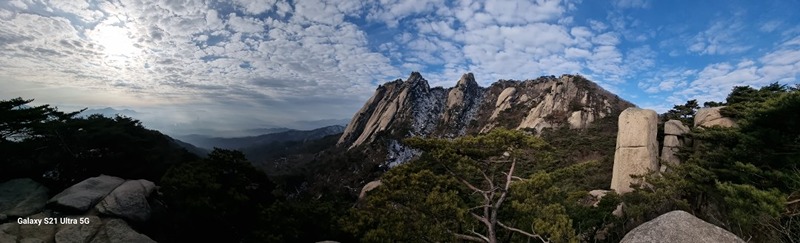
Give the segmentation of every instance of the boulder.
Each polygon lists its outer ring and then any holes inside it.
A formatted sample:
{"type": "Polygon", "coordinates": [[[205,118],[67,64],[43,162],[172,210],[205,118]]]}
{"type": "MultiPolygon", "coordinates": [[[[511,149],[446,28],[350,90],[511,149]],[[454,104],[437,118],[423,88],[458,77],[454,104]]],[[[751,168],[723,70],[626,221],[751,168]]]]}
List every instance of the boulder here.
{"type": "Polygon", "coordinates": [[[380,180],[376,180],[368,183],[363,187],[359,195],[359,200],[363,199],[366,195],[366,193],[382,185],[382,183],[380,180]]]}
{"type": "MultiPolygon", "coordinates": [[[[88,219],[88,224],[69,224],[59,225],[56,233],[55,234],[55,242],[90,242],[97,233],[103,224],[101,220],[96,216],[88,216],[84,218],[88,219]]],[[[75,219],[80,219],[81,217],[69,217],[75,219]]]]}
{"type": "Polygon", "coordinates": [[[657,125],[658,119],[655,111],[647,109],[642,109],[631,107],[623,111],[620,115],[618,125],[619,130],[618,132],[616,148],[627,147],[646,147],[655,144],[657,149],[657,142],[656,138],[657,132],[657,125]]]}
{"type": "Polygon", "coordinates": [[[667,170],[668,165],[677,165],[681,163],[680,159],[676,155],[680,147],[684,146],[686,143],[686,138],[683,137],[684,134],[689,132],[691,130],[681,122],[677,120],[670,120],[665,123],[664,127],[664,131],[665,135],[661,155],[661,159],[664,163],[661,167],[661,171],[664,172],[667,170]]]}
{"type": "Polygon", "coordinates": [[[0,184],[0,221],[4,221],[8,217],[22,217],[31,215],[42,211],[48,199],[48,189],[39,183],[27,178],[23,178],[21,179],[13,179],[0,184]]]}
{"type": "Polygon", "coordinates": [[[76,211],[85,212],[101,200],[113,190],[124,182],[125,180],[117,177],[102,175],[101,176],[89,178],[70,187],[58,194],[49,200],[48,203],[58,207],[76,211]]]}
{"type": "Polygon", "coordinates": [[[147,236],[139,233],[130,228],[126,222],[120,219],[104,219],[102,226],[92,240],[91,243],[125,243],[129,242],[136,243],[145,243],[156,242],[147,236]]]}
{"type": "MultiPolygon", "coordinates": [[[[0,225],[0,242],[53,242],[56,229],[56,224],[21,224],[15,221],[0,225]]],[[[24,217],[27,219],[32,219],[41,220],[45,218],[52,218],[51,214],[44,212],[24,217]]]]}
{"type": "Polygon", "coordinates": [[[720,112],[720,109],[724,108],[724,106],[720,107],[702,108],[698,110],[695,116],[694,121],[694,127],[710,127],[714,126],[731,127],[736,126],[736,123],[731,118],[723,117],[720,112]]]}
{"type": "Polygon", "coordinates": [[[664,131],[665,135],[674,135],[681,136],[686,133],[687,133],[691,130],[680,121],[676,120],[670,120],[665,123],[664,127],[664,131]]]}
{"type": "Polygon", "coordinates": [[[605,190],[597,189],[598,190],[593,190],[589,192],[589,195],[593,197],[592,198],[591,204],[593,207],[597,207],[602,199],[606,194],[610,192],[609,190],[605,190]]]}
{"type": "Polygon", "coordinates": [[[734,234],[712,224],[706,222],[684,211],[673,211],[662,215],[635,228],[626,234],[620,242],[623,243],[646,242],[656,243],[679,242],[688,243],[699,242],[745,242],[734,234]]]}
{"type": "Polygon", "coordinates": [[[656,139],[657,127],[657,115],[655,111],[636,108],[628,108],[621,113],[619,118],[617,142],[613,168],[612,180],[610,188],[619,194],[623,194],[632,191],[631,183],[641,183],[630,176],[634,175],[643,175],[659,169],[657,158],[658,154],[658,143],[656,139]]]}
{"type": "Polygon", "coordinates": [[[103,214],[117,216],[137,222],[143,222],[149,219],[150,215],[150,207],[147,199],[155,188],[155,184],[147,180],[129,180],[120,185],[104,198],[101,202],[96,205],[96,209],[103,214]]]}

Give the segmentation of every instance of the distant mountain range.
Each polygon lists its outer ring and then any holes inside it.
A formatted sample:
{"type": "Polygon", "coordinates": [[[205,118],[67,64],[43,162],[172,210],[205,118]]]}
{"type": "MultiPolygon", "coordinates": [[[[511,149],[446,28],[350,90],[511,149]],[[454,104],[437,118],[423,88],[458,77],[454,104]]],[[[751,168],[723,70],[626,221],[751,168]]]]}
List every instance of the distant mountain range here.
{"type": "Polygon", "coordinates": [[[267,129],[261,130],[268,133],[256,136],[236,137],[232,138],[207,136],[195,134],[183,136],[177,136],[178,139],[204,149],[222,148],[225,149],[243,149],[264,146],[275,142],[316,140],[329,135],[338,134],[343,132],[345,127],[340,125],[334,125],[305,131],[299,130],[294,130],[282,128],[276,129],[267,129]]]}

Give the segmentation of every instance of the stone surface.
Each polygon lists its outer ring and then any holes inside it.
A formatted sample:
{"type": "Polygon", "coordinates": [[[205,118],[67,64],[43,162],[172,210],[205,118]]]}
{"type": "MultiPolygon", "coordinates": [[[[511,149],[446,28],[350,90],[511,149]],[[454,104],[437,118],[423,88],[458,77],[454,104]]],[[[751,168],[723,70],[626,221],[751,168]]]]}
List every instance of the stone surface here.
{"type": "Polygon", "coordinates": [[[42,185],[28,178],[24,178],[20,179],[15,179],[0,183],[0,221],[4,221],[8,217],[22,217],[31,215],[40,212],[44,207],[48,199],[48,189],[42,185]]]}
{"type": "Polygon", "coordinates": [[[514,96],[516,92],[516,88],[512,87],[509,87],[505,89],[498,95],[497,100],[495,104],[495,108],[491,115],[490,120],[495,120],[500,113],[500,112],[504,111],[510,108],[512,103],[511,101],[514,96]]]}
{"type": "MultiPolygon", "coordinates": [[[[5,238],[16,238],[18,242],[53,242],[56,229],[56,224],[44,224],[39,225],[35,224],[18,224],[18,222],[10,222],[11,226],[1,230],[8,236],[2,236],[3,233],[0,233],[0,239],[5,238]]],[[[52,217],[52,215],[43,212],[26,217],[32,219],[42,219],[52,217]]],[[[5,228],[0,225],[0,229],[5,228]]],[[[1,242],[8,242],[6,241],[0,241],[1,242]]]]}
{"type": "Polygon", "coordinates": [[[738,242],[746,242],[735,235],[721,228],[706,222],[684,211],[673,211],[662,215],[635,228],[626,234],[620,243],[650,242],[653,243],[681,242],[685,243],[738,242]]]}
{"type": "Polygon", "coordinates": [[[101,202],[96,205],[96,209],[103,214],[117,216],[136,222],[143,222],[149,219],[150,215],[150,207],[147,199],[155,188],[155,184],[147,180],[129,180],[120,185],[104,198],[101,202]]]}
{"type": "MultiPolygon", "coordinates": [[[[661,159],[662,163],[663,161],[665,163],[661,166],[668,165],[677,165],[681,163],[680,159],[676,155],[679,149],[678,147],[670,147],[664,146],[662,150],[661,159]]],[[[668,167],[669,166],[665,167],[660,171],[665,172],[668,167]]]]}
{"type": "Polygon", "coordinates": [[[86,218],[89,220],[89,224],[49,224],[35,225],[19,224],[15,222],[0,225],[0,242],[52,242],[61,243],[84,242],[111,243],[109,242],[141,242],[143,243],[156,242],[148,237],[133,230],[122,219],[101,219],[95,216],[54,216],[43,213],[40,213],[30,217],[40,219],[47,217],[58,219],[65,218],[75,219],[86,218]]]}
{"type": "Polygon", "coordinates": [[[66,189],[49,200],[47,204],[52,204],[57,207],[84,212],[88,210],[107,195],[118,186],[122,184],[125,180],[117,177],[102,175],[101,176],[89,178],[74,185],[66,189]]]}
{"type": "Polygon", "coordinates": [[[694,122],[694,127],[710,127],[714,126],[731,127],[736,126],[736,122],[729,118],[723,117],[720,113],[720,109],[724,108],[724,106],[719,107],[705,108],[699,109],[695,115],[694,122]]]}
{"type": "Polygon", "coordinates": [[[359,200],[364,198],[366,195],[366,193],[382,185],[382,183],[380,180],[376,180],[368,183],[363,187],[359,195],[359,200]]]}
{"type": "Polygon", "coordinates": [[[615,209],[612,213],[613,216],[620,217],[624,216],[624,209],[625,205],[624,203],[620,203],[615,209]]]}
{"type": "Polygon", "coordinates": [[[665,147],[678,147],[683,146],[682,142],[677,136],[673,135],[666,135],[663,143],[665,147]]]}
{"type": "Polygon", "coordinates": [[[600,204],[599,203],[606,194],[610,192],[609,190],[603,190],[599,189],[597,190],[593,190],[589,192],[589,196],[590,194],[594,199],[591,206],[596,207],[600,204]]]}
{"type": "Polygon", "coordinates": [[[652,110],[635,108],[632,107],[625,110],[620,114],[618,126],[619,130],[618,132],[616,148],[625,147],[645,147],[658,144],[656,139],[657,131],[657,124],[658,120],[656,112],[652,110]]]}
{"type": "Polygon", "coordinates": [[[668,120],[664,126],[664,132],[665,134],[660,158],[663,163],[659,171],[663,172],[667,171],[669,165],[677,165],[681,163],[680,159],[676,155],[680,148],[687,143],[683,140],[688,140],[682,136],[691,130],[678,120],[668,120]]]}
{"type": "MultiPolygon", "coordinates": [[[[59,243],[64,242],[90,242],[95,236],[101,227],[102,227],[103,223],[97,216],[87,216],[82,218],[88,219],[88,224],[71,224],[59,225],[56,233],[55,234],[55,241],[59,243]]],[[[70,218],[79,220],[82,217],[70,217],[70,218]]]]}
{"type": "Polygon", "coordinates": [[[610,188],[619,194],[623,194],[632,191],[631,183],[640,183],[640,181],[631,177],[631,175],[643,175],[652,171],[656,171],[660,168],[657,159],[658,153],[658,143],[656,139],[657,117],[655,111],[636,108],[628,108],[620,114],[619,121],[619,129],[613,168],[612,180],[610,188]]]}
{"type": "Polygon", "coordinates": [[[677,135],[679,136],[689,132],[691,130],[680,121],[676,120],[670,120],[665,123],[664,128],[664,133],[667,135],[677,135]]]}
{"type": "Polygon", "coordinates": [[[129,242],[134,243],[146,243],[155,242],[147,236],[139,233],[130,228],[126,222],[120,219],[103,219],[103,225],[91,241],[93,243],[125,243],[129,242]]]}

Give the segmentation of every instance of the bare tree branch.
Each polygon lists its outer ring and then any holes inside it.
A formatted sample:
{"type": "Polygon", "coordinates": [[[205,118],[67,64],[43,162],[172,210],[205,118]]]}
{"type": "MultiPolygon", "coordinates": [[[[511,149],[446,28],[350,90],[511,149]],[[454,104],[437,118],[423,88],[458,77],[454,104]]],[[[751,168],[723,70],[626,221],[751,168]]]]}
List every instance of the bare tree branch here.
{"type": "Polygon", "coordinates": [[[503,191],[500,197],[496,202],[494,206],[497,209],[499,209],[506,197],[512,181],[512,177],[515,167],[516,162],[516,158],[512,159],[511,165],[506,177],[506,181],[504,186],[503,191]]]}
{"type": "Polygon", "coordinates": [[[491,227],[491,223],[485,218],[478,215],[474,213],[470,213],[472,216],[478,220],[483,223],[488,227],[491,227]]]}
{"type": "Polygon", "coordinates": [[[492,242],[488,237],[484,236],[479,233],[478,233],[473,229],[472,231],[471,229],[471,233],[477,236],[482,239],[486,242],[490,242],[490,243],[492,242]]]}
{"type": "Polygon", "coordinates": [[[466,240],[476,242],[489,242],[481,238],[477,237],[463,234],[453,233],[454,236],[458,239],[466,240]]]}
{"type": "Polygon", "coordinates": [[[527,236],[532,238],[536,238],[546,243],[547,243],[551,242],[549,240],[544,238],[537,234],[532,234],[516,228],[508,226],[499,221],[497,221],[498,225],[508,230],[515,232],[520,233],[527,236]]]}

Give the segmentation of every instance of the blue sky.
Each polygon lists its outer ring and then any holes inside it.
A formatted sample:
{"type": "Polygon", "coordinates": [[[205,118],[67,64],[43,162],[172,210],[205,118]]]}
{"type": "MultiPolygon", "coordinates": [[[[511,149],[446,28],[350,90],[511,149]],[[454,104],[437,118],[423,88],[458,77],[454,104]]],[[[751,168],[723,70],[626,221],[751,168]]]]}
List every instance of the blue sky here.
{"type": "Polygon", "coordinates": [[[68,109],[107,107],[134,109],[147,126],[164,130],[191,127],[224,130],[271,126],[290,126],[298,121],[350,119],[381,83],[408,76],[411,71],[420,71],[432,86],[451,87],[463,73],[472,72],[483,87],[499,79],[532,79],[544,75],[581,74],[637,105],[662,112],[689,99],[721,101],[734,85],[760,86],[774,82],[797,83],[800,70],[800,1],[653,1],[643,0],[581,1],[454,1],[432,0],[407,1],[389,0],[293,1],[271,0],[243,1],[140,1],[136,0],[82,1],[13,0],[0,2],[0,99],[22,96],[68,109]]]}

